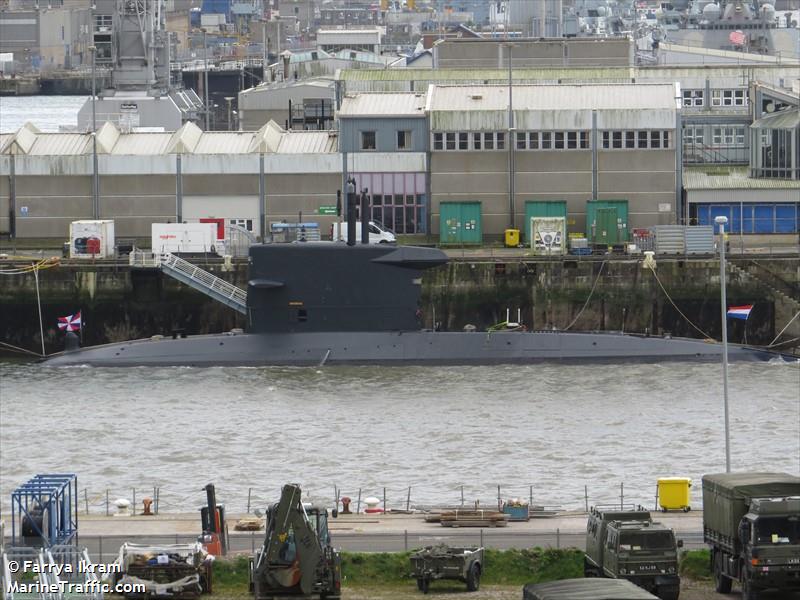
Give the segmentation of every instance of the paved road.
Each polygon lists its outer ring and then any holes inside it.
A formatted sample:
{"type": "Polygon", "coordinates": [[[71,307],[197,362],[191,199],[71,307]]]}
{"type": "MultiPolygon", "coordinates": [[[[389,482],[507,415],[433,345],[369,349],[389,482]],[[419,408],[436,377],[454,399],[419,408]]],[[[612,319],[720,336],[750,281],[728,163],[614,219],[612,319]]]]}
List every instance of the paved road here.
{"type": "MultiPolygon", "coordinates": [[[[411,532],[375,533],[337,532],[332,533],[333,544],[342,550],[354,552],[397,552],[439,543],[446,543],[456,546],[469,546],[482,545],[486,547],[499,549],[541,547],[583,547],[585,538],[582,533],[536,532],[525,532],[497,529],[460,529],[456,531],[442,528],[429,533],[411,532]]],[[[87,547],[92,558],[101,564],[115,559],[120,547],[125,541],[137,544],[156,545],[194,542],[195,535],[172,535],[112,536],[80,536],[79,544],[87,547]]],[[[235,553],[252,554],[263,542],[263,532],[230,533],[230,550],[235,553]]],[[[680,534],[685,549],[704,548],[700,532],[694,534],[686,533],[680,534]]]]}

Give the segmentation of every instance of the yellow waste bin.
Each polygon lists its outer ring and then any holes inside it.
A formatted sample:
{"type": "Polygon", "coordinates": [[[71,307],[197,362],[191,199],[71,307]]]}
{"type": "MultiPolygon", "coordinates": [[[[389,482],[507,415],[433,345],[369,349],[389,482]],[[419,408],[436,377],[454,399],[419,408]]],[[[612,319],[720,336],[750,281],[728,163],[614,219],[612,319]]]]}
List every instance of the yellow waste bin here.
{"type": "Polygon", "coordinates": [[[691,511],[690,500],[690,490],[692,483],[691,478],[679,477],[658,478],[658,494],[660,507],[665,512],[668,510],[682,510],[685,512],[691,511]]]}
{"type": "Polygon", "coordinates": [[[505,229],[505,247],[517,247],[520,242],[520,229],[505,229]]]}

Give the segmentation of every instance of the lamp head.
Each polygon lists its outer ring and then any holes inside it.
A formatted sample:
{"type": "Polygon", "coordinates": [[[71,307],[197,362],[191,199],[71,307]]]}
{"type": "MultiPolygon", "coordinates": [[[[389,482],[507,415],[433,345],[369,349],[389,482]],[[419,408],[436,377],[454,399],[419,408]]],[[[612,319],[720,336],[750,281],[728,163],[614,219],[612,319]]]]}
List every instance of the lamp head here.
{"type": "Polygon", "coordinates": [[[725,216],[720,215],[715,217],[715,224],[720,225],[724,225],[728,223],[728,218],[725,216]]]}

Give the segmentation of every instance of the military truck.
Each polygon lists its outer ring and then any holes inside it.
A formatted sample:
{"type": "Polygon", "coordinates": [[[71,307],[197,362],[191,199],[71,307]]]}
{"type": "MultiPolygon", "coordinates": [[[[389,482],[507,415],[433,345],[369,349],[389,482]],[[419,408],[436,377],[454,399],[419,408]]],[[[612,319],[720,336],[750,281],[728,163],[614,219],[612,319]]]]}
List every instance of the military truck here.
{"type": "Polygon", "coordinates": [[[592,507],[587,525],[586,550],[584,564],[584,576],[589,577],[602,577],[628,580],[652,593],[662,600],[677,600],[680,592],[680,580],[678,574],[678,548],[683,546],[682,541],[676,541],[673,530],[653,521],[649,512],[641,507],[592,507]]]}
{"type": "Polygon", "coordinates": [[[783,591],[800,590],[800,478],[789,474],[756,472],[746,473],[709,474],[702,478],[704,514],[703,518],[704,540],[711,547],[710,565],[717,593],[729,593],[734,579],[739,582],[744,600],[756,600],[762,591],[769,589],[783,591]]]}
{"type": "Polygon", "coordinates": [[[657,600],[657,597],[628,581],[617,579],[569,579],[536,584],[527,584],[523,589],[523,600],[657,600]]]}

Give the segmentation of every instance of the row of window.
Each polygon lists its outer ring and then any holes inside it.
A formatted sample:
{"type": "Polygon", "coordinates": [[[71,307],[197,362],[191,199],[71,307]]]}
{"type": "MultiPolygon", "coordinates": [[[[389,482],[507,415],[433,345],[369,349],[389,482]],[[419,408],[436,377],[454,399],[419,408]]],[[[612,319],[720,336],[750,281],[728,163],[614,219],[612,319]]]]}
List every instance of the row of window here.
{"type": "Polygon", "coordinates": [[[682,91],[684,107],[701,107],[709,105],[712,107],[744,107],[748,105],[747,91],[744,89],[717,89],[711,90],[710,99],[710,103],[707,103],[706,96],[706,90],[702,89],[686,89],[682,91]]]}
{"type": "Polygon", "coordinates": [[[700,225],[714,225],[714,221],[717,216],[724,216],[728,218],[729,233],[795,233],[800,231],[800,204],[735,204],[699,204],[694,207],[696,223],[700,225]]]}
{"type": "MultiPolygon", "coordinates": [[[[395,149],[399,151],[410,150],[413,148],[413,132],[410,130],[399,130],[395,132],[395,149]]],[[[373,130],[361,131],[361,150],[372,151],[377,150],[377,132],[373,130]]]]}
{"type": "MultiPolygon", "coordinates": [[[[519,150],[564,150],[587,149],[591,148],[589,131],[525,131],[516,133],[514,138],[515,148],[519,150]]],[[[435,132],[433,136],[433,150],[455,151],[502,150],[507,149],[505,132],[435,132]]],[[[659,149],[670,148],[670,132],[666,130],[653,130],[619,131],[601,131],[602,149],[659,149]]]]}
{"type": "Polygon", "coordinates": [[[670,148],[670,140],[671,136],[669,130],[641,130],[627,131],[616,130],[612,131],[602,131],[602,149],[661,149],[670,148]]]}
{"type": "Polygon", "coordinates": [[[426,194],[372,194],[371,199],[371,208],[372,220],[380,222],[390,229],[399,234],[408,234],[423,233],[427,232],[426,221],[426,194]]]}
{"type": "Polygon", "coordinates": [[[709,142],[715,146],[723,146],[746,147],[746,141],[747,127],[743,126],[714,126],[710,128],[710,140],[706,141],[706,127],[702,125],[688,125],[683,128],[683,142],[685,146],[700,145],[705,145],[709,142]]]}

